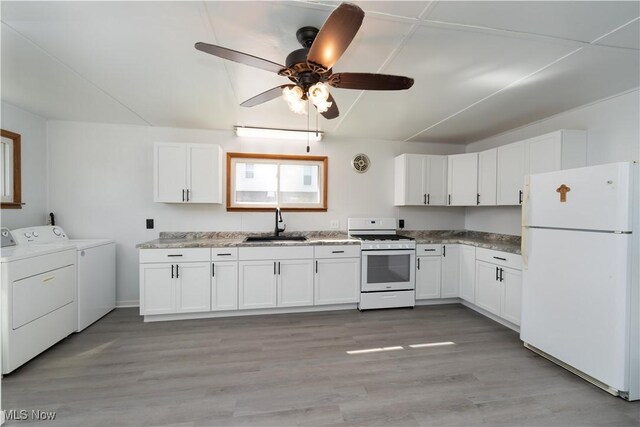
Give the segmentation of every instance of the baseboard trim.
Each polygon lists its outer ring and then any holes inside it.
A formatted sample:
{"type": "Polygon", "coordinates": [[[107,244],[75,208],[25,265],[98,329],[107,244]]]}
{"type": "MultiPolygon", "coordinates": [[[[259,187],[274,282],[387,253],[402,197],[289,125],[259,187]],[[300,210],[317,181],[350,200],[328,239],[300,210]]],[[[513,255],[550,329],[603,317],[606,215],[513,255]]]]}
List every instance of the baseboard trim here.
{"type": "Polygon", "coordinates": [[[116,308],[132,308],[139,307],[139,300],[124,300],[122,301],[117,301],[116,304],[116,308]]]}
{"type": "Polygon", "coordinates": [[[243,316],[280,314],[293,313],[307,313],[329,311],[357,309],[357,303],[345,304],[304,307],[280,308],[274,308],[247,310],[236,310],[213,312],[187,313],[166,314],[158,315],[144,315],[144,322],[168,321],[175,320],[186,320],[210,318],[235,317],[243,316]]]}
{"type": "Polygon", "coordinates": [[[455,297],[453,298],[438,299],[426,300],[416,300],[415,305],[419,306],[440,305],[449,304],[461,303],[463,301],[459,298],[455,297]]]}
{"type": "Polygon", "coordinates": [[[520,333],[520,327],[485,310],[465,300],[461,300],[460,303],[464,306],[469,308],[496,322],[513,330],[516,332],[520,333]]]}

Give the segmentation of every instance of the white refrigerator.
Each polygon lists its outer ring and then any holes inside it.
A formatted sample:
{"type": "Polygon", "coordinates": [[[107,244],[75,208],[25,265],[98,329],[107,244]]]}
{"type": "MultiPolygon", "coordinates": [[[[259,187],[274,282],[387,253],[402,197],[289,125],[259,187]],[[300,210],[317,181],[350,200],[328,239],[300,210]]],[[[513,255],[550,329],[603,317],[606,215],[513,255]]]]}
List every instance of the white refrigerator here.
{"type": "Polygon", "coordinates": [[[640,399],[640,336],[638,278],[637,234],[633,234],[637,221],[637,165],[630,163],[614,163],[527,176],[523,206],[523,232],[522,237],[523,281],[521,337],[526,346],[613,394],[632,400],[640,399]]]}

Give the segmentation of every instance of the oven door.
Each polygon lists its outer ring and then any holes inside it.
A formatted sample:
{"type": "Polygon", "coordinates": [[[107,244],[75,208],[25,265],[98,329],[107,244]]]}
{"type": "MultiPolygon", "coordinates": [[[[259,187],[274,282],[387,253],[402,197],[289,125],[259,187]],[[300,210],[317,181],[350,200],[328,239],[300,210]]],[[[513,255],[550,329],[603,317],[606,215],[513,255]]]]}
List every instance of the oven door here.
{"type": "Polygon", "coordinates": [[[397,290],[413,290],[415,287],[415,250],[362,250],[362,274],[361,291],[364,292],[397,290]]]}

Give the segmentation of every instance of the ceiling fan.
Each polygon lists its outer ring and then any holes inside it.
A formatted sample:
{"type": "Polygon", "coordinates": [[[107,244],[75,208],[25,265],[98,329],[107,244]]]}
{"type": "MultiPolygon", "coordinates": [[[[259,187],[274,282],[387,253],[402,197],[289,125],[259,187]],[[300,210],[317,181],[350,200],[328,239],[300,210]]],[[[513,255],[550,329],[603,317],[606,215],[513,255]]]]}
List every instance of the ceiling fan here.
{"type": "Polygon", "coordinates": [[[349,3],[343,3],[332,12],[320,30],[314,27],[302,27],[296,33],[297,39],[303,47],[292,52],[286,57],[285,66],[259,57],[219,46],[200,42],[195,44],[196,49],[224,59],[266,70],[288,78],[294,84],[284,84],[259,94],[243,102],[241,106],[252,107],[274,99],[282,95],[292,111],[301,114],[306,114],[306,101],[310,100],[318,111],[327,119],[334,119],[340,114],[334,99],[329,92],[327,85],[337,88],[361,90],[408,90],[415,81],[410,77],[368,73],[333,73],[332,68],[346,50],[361,26],[365,12],[357,6],[349,3]]]}

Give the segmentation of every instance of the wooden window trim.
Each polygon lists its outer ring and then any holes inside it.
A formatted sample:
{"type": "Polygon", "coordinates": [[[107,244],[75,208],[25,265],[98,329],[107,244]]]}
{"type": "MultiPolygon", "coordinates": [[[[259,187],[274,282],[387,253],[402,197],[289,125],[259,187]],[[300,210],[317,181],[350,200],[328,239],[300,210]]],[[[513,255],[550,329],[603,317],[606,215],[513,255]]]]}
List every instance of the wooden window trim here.
{"type": "Polygon", "coordinates": [[[228,152],[226,158],[226,210],[229,212],[272,212],[275,208],[239,207],[231,207],[231,181],[232,177],[231,168],[232,159],[243,158],[263,159],[274,160],[297,160],[322,162],[323,166],[322,189],[323,187],[322,206],[314,208],[284,207],[280,209],[285,212],[327,212],[328,190],[328,156],[322,156],[289,155],[281,154],[245,153],[238,153],[228,152]]]}
{"type": "Polygon", "coordinates": [[[13,142],[12,150],[13,154],[13,202],[2,202],[0,208],[3,209],[22,209],[21,180],[21,135],[13,132],[2,129],[0,129],[1,136],[12,140],[13,142]]]}

